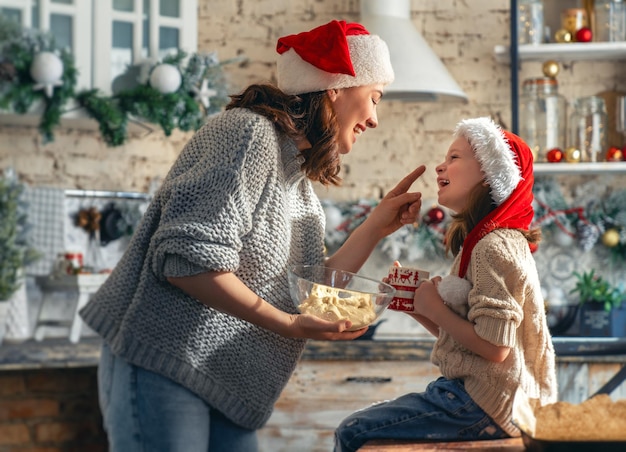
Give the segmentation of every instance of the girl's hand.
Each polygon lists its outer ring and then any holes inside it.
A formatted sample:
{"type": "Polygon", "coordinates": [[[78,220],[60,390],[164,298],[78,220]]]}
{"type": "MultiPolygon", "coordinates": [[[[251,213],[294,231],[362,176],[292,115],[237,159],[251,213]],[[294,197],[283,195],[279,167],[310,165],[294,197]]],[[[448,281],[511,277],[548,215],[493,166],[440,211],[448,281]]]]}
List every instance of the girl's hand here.
{"type": "Polygon", "coordinates": [[[444,309],[448,309],[438,292],[436,285],[441,279],[440,277],[435,277],[430,280],[424,281],[420,283],[416,290],[414,298],[414,313],[418,314],[433,320],[435,313],[439,310],[444,309]]]}

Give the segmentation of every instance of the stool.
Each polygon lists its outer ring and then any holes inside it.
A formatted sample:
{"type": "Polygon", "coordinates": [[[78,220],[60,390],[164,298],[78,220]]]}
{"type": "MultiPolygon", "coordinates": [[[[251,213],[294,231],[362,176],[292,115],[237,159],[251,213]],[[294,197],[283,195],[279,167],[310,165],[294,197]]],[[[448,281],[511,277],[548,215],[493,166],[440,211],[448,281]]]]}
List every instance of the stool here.
{"type": "Polygon", "coordinates": [[[358,452],[414,452],[459,451],[466,450],[500,452],[525,452],[525,447],[521,437],[504,439],[490,440],[459,441],[449,442],[384,440],[378,440],[370,441],[360,448],[358,452]]]}
{"type": "Polygon", "coordinates": [[[79,342],[82,325],[82,320],[79,315],[79,310],[88,302],[90,298],[99,288],[109,275],[107,274],[80,274],[76,275],[70,275],[38,277],[36,279],[37,284],[41,287],[43,294],[42,300],[37,317],[34,329],[34,338],[37,342],[43,340],[44,336],[45,327],[65,327],[69,329],[69,338],[70,342],[75,343],[79,342]],[[45,304],[50,302],[50,296],[56,292],[71,292],[77,295],[76,303],[74,309],[73,315],[71,320],[47,320],[42,318],[45,304]]]}

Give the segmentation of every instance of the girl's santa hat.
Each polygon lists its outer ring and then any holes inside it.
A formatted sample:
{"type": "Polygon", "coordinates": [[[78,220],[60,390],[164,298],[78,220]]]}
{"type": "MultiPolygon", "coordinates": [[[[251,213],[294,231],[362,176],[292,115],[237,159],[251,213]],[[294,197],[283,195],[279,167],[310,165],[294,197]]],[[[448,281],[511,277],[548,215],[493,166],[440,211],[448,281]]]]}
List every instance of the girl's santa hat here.
{"type": "MultiPolygon", "coordinates": [[[[497,228],[507,228],[528,230],[534,216],[532,187],[534,183],[533,168],[533,155],[528,145],[518,136],[502,129],[488,117],[463,120],[457,126],[453,136],[466,138],[470,144],[485,176],[485,180],[489,184],[491,196],[497,207],[477,224],[468,234],[463,244],[459,274],[462,278],[466,273],[473,248],[478,241],[487,234],[497,228]]],[[[530,244],[532,252],[536,249],[536,245],[530,244]]]]}
{"type": "Polygon", "coordinates": [[[279,55],[277,62],[277,70],[278,88],[287,94],[292,95],[373,84],[388,84],[395,80],[387,45],[379,36],[370,34],[361,24],[334,20],[326,24],[305,32],[279,38],[276,49],[279,55]]]}

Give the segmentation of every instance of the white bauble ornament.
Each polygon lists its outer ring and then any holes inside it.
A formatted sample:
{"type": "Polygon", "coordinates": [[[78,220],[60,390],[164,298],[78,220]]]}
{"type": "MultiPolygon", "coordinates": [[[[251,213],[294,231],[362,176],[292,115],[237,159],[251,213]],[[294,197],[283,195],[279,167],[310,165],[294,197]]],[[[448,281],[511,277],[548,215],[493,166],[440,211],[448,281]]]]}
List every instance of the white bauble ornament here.
{"type": "Polygon", "coordinates": [[[337,206],[331,205],[325,205],[324,209],[326,220],[325,229],[327,234],[333,231],[336,231],[340,224],[342,224],[344,220],[344,217],[341,211],[337,206]]]}
{"type": "Polygon", "coordinates": [[[150,85],[163,94],[173,93],[181,86],[182,80],[181,74],[177,67],[170,64],[160,64],[154,68],[150,75],[150,85]]]}
{"type": "Polygon", "coordinates": [[[553,237],[556,244],[560,246],[565,248],[571,246],[574,242],[574,237],[571,235],[560,229],[557,229],[555,232],[553,237]]]}
{"type": "Polygon", "coordinates": [[[36,83],[33,88],[34,90],[43,89],[47,97],[51,97],[55,86],[62,86],[63,82],[61,80],[63,75],[64,67],[62,60],[55,54],[51,52],[40,52],[34,56],[33,60],[30,67],[30,74],[36,83]]]}

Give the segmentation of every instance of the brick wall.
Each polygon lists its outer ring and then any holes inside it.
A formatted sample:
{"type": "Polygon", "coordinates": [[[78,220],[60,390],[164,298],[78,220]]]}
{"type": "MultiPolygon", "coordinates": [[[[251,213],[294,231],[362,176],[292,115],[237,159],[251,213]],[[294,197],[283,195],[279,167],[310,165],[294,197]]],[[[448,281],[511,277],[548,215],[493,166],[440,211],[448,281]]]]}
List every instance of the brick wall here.
{"type": "MultiPolygon", "coordinates": [[[[319,194],[326,198],[348,200],[378,196],[390,189],[409,168],[425,162],[428,167],[427,175],[416,184],[416,189],[422,190],[426,199],[436,197],[434,169],[449,144],[452,127],[463,117],[491,115],[510,124],[509,66],[495,61],[493,52],[496,45],[509,43],[509,2],[502,0],[467,1],[453,0],[421,0],[411,2],[411,20],[469,97],[469,104],[382,102],[379,108],[379,127],[362,135],[351,153],[344,158],[344,184],[342,188],[319,189],[319,194]]],[[[22,178],[34,184],[71,188],[146,191],[153,176],[164,176],[190,134],[180,133],[167,137],[157,130],[149,134],[144,131],[134,135],[125,146],[110,148],[104,144],[96,131],[66,129],[57,133],[55,143],[42,144],[36,127],[16,127],[0,126],[0,169],[13,164],[22,178]]],[[[234,93],[250,83],[271,81],[275,78],[274,67],[276,38],[284,34],[310,28],[332,19],[359,20],[359,0],[294,0],[290,1],[260,0],[198,0],[198,44],[201,51],[216,51],[221,60],[240,55],[248,57],[247,63],[225,67],[234,93]]],[[[623,76],[626,63],[613,61],[607,62],[583,61],[565,64],[559,77],[561,92],[569,98],[611,90],[626,90],[626,80],[623,76]]],[[[541,75],[541,63],[524,62],[519,79],[541,75]]],[[[578,2],[574,0],[558,0],[545,3],[557,9],[578,2]]]]}
{"type": "Polygon", "coordinates": [[[102,429],[102,423],[97,397],[96,367],[72,368],[4,371],[0,373],[0,452],[107,452],[106,437],[102,429]]]}

